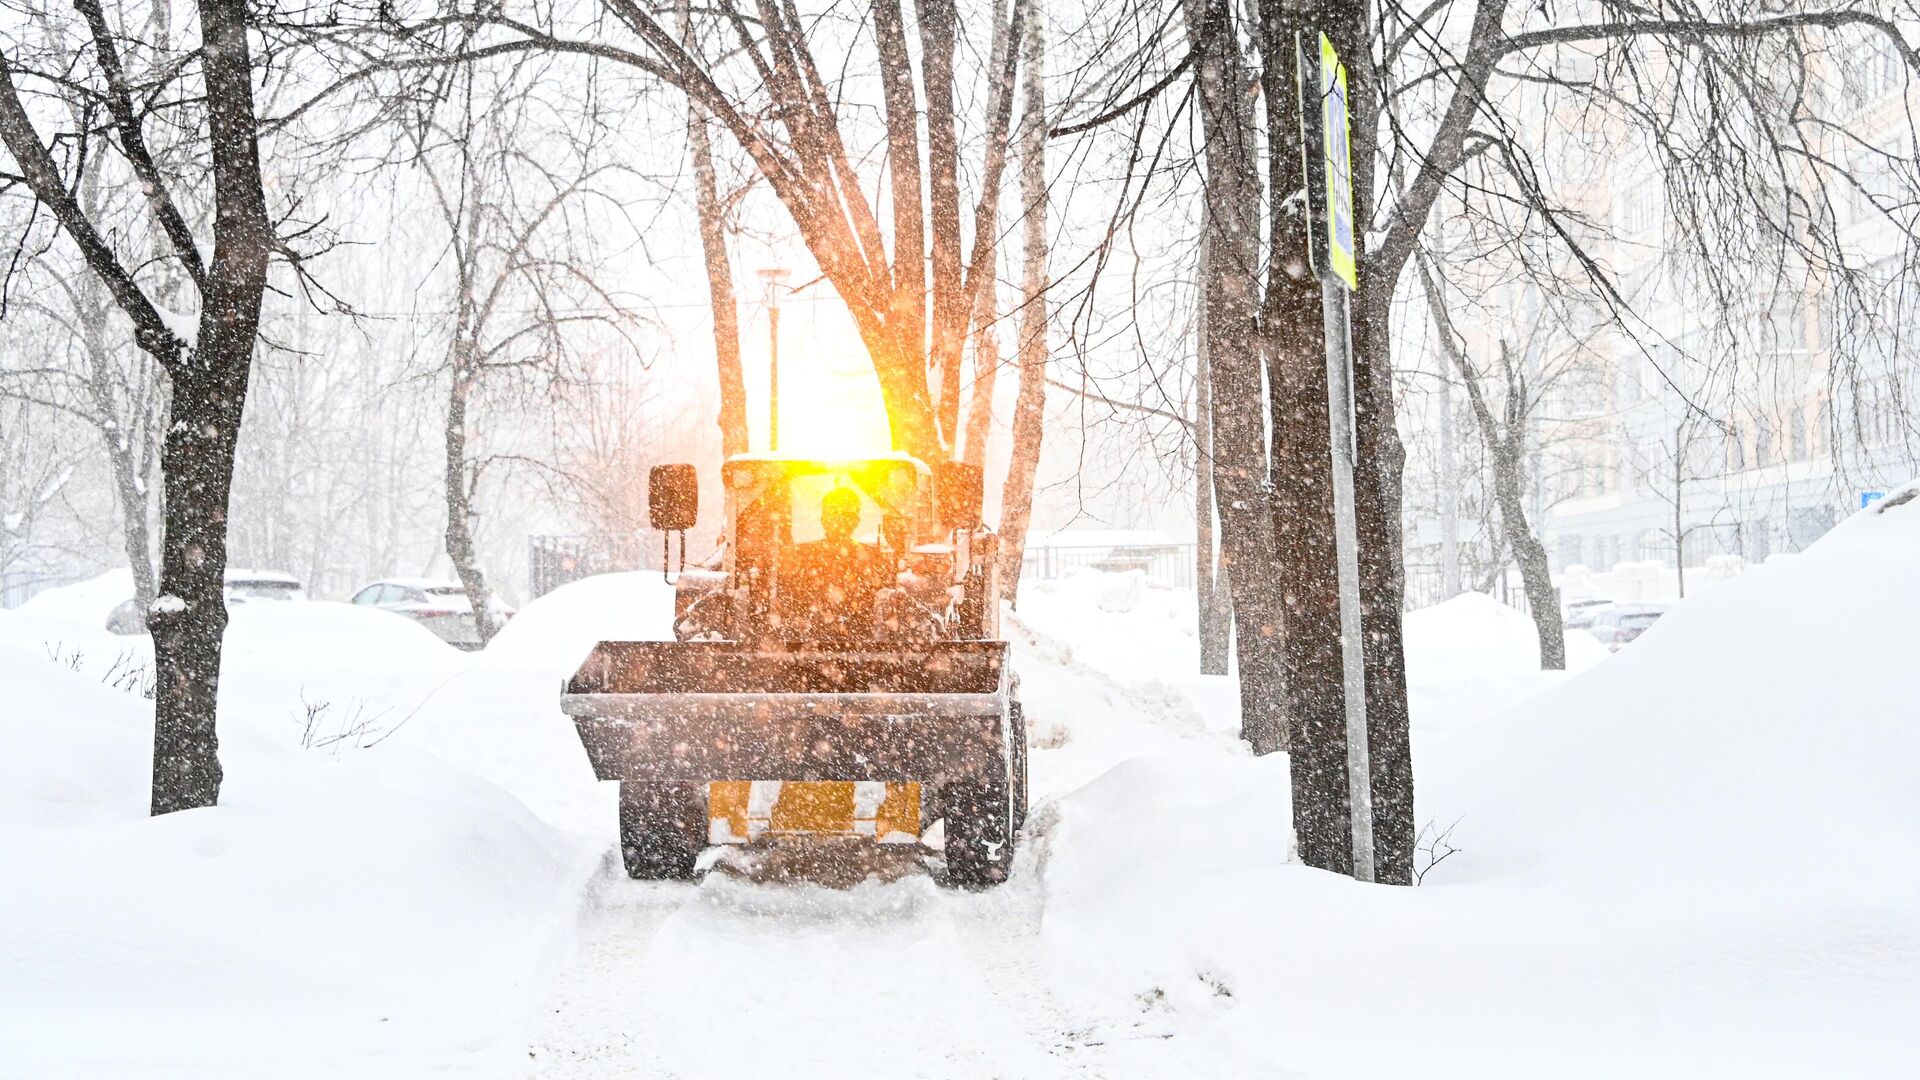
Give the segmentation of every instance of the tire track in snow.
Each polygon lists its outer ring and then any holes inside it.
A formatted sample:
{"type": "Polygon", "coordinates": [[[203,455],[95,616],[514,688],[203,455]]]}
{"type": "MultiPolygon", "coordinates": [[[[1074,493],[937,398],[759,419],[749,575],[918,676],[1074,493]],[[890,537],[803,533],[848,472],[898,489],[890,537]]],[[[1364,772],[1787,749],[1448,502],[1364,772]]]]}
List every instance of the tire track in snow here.
{"type": "Polygon", "coordinates": [[[602,1077],[630,1077],[651,1080],[681,1080],[663,1062],[654,1043],[655,985],[643,975],[655,936],[685,901],[686,887],[632,882],[610,859],[581,914],[581,924],[566,964],[552,986],[538,1022],[539,1029],[528,1051],[528,1076],[549,1080],[595,1080],[602,1077]]]}
{"type": "Polygon", "coordinates": [[[1037,1075],[1094,1080],[1272,1080],[1281,1075],[1272,1062],[1248,1054],[1229,1041],[1207,1038],[1210,1018],[1160,1012],[1144,1001],[1139,1014],[1117,1016],[1070,1007],[1056,994],[1044,970],[1041,933],[1045,903],[1042,875],[1051,839],[1052,806],[1041,805],[1029,820],[1030,835],[1019,853],[1015,875],[1006,887],[973,899],[981,902],[967,912],[994,995],[1026,1016],[1031,1039],[1055,1058],[1052,1071],[1037,1075]]]}
{"type": "Polygon", "coordinates": [[[611,870],[597,882],[570,964],[557,980],[530,1053],[528,1075],[542,1080],[800,1078],[877,1075],[945,1080],[1035,1080],[1271,1077],[1271,1065],[1241,1058],[1201,1037],[1140,1031],[1140,1018],[1078,1017],[1055,999],[1039,958],[1042,897],[1035,860],[1029,855],[1009,885],[980,895],[949,891],[924,874],[842,891],[807,885],[754,884],[714,874],[697,886],[636,883],[611,870]]]}
{"type": "Polygon", "coordinates": [[[809,885],[757,885],[712,874],[698,886],[647,885],[608,875],[599,881],[569,967],[559,976],[531,1052],[529,1075],[544,1078],[659,1077],[680,1080],[749,1076],[811,1077],[880,1075],[948,1080],[1061,1076],[1049,1046],[1032,1031],[1029,995],[1010,996],[982,962],[1004,950],[985,942],[973,910],[994,897],[949,893],[923,873],[887,884],[871,883],[840,891],[809,885]]]}

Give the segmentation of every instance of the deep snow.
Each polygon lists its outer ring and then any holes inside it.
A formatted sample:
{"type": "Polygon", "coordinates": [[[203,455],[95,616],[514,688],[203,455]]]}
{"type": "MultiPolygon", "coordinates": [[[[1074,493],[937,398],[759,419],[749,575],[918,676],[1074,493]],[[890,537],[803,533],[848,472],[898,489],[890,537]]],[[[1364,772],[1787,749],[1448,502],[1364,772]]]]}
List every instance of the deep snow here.
{"type": "Polygon", "coordinates": [[[0,616],[0,927],[0,1075],[155,1076],[833,1076],[873,1072],[921,1076],[1904,1075],[1920,1046],[1907,1018],[1920,1014],[1920,805],[1909,616],[1920,604],[1920,501],[1849,520],[1801,558],[1760,568],[1686,603],[1615,658],[1576,643],[1573,674],[1534,672],[1530,622],[1480,596],[1408,617],[1420,814],[1458,846],[1415,890],[1366,887],[1291,863],[1285,758],[1253,759],[1235,741],[1231,682],[1198,676],[1189,597],[1150,588],[1137,576],[1089,573],[1027,588],[1010,626],[1033,730],[1036,809],[1013,882],[983,897],[945,892],[917,873],[843,893],[711,877],[697,886],[632,884],[612,867],[613,793],[594,782],[557,702],[558,681],[601,636],[663,636],[668,592],[655,574],[588,579],[528,605],[487,652],[468,657],[387,613],[310,603],[234,619],[222,703],[227,785],[220,808],[146,820],[146,703],[99,680],[144,647],[81,622],[87,590],[0,616]]]}
{"type": "Polygon", "coordinates": [[[510,1034],[528,1008],[538,966],[564,932],[580,885],[597,861],[498,789],[414,749],[394,746],[339,757],[296,749],[279,729],[257,730],[245,714],[228,713],[221,739],[227,779],[219,808],[146,818],[151,719],[141,700],[14,649],[0,648],[0,746],[0,852],[0,1072],[21,1076],[273,1076],[412,1075],[445,1065],[505,1070],[522,1052],[510,1034]]]}
{"type": "MultiPolygon", "coordinates": [[[[1245,831],[1287,819],[1284,767],[1132,761],[1058,802],[1046,877],[1049,962],[1080,1000],[1119,1010],[1145,996],[1191,1017],[1226,1012],[1216,1035],[1268,1048],[1274,1063],[1325,1076],[1911,1075],[1920,1045],[1920,901],[1920,740],[1911,615],[1920,603],[1920,499],[1852,518],[1796,560],[1762,567],[1678,607],[1631,647],[1488,721],[1467,724],[1452,702],[1439,732],[1428,730],[1439,633],[1410,618],[1419,816],[1458,846],[1416,890],[1374,889],[1285,862],[1273,844],[1249,844],[1245,831]],[[1215,982],[1232,996],[1209,1001],[1215,982]]],[[[1452,673],[1455,685],[1492,675],[1497,663],[1452,673]]],[[[1452,664],[1474,667],[1481,651],[1454,648],[1452,664]]]]}

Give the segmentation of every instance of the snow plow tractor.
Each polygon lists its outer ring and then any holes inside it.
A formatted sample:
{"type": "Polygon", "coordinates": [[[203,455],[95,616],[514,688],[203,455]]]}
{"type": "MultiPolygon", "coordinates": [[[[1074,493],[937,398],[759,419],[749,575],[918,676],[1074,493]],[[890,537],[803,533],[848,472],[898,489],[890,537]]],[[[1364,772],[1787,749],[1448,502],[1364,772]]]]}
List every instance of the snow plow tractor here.
{"type": "Polygon", "coordinates": [[[935,469],[905,454],[848,462],[740,454],[722,466],[726,536],[706,566],[685,566],[685,533],[698,515],[697,475],[691,465],[661,465],[650,471],[649,506],[652,526],[681,539],[673,641],[602,641],[564,686],[562,699],[599,779],[620,783],[620,841],[626,868],[635,879],[688,879],[708,846],[789,843],[923,845],[939,830],[948,882],[973,888],[1004,881],[1026,810],[1026,738],[1006,643],[999,637],[997,543],[980,518],[981,472],[958,462],[935,469]]]}

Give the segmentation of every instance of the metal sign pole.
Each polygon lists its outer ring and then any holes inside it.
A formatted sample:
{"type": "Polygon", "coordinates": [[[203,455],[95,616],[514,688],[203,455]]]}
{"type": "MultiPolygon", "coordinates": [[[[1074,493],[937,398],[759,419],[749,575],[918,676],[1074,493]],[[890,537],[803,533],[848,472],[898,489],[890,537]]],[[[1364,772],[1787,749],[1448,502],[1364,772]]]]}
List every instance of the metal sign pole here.
{"type": "Polygon", "coordinates": [[[780,449],[779,392],[780,291],[790,272],[784,267],[763,268],[758,273],[765,283],[769,311],[768,448],[775,453],[780,449]]]}
{"type": "MultiPolygon", "coordinates": [[[[1346,72],[1328,38],[1321,33],[1314,96],[1302,104],[1303,125],[1317,126],[1319,138],[1306,143],[1309,191],[1318,186],[1324,191],[1324,249],[1309,241],[1322,289],[1342,655],[1350,818],[1353,844],[1353,877],[1362,882],[1375,881],[1366,694],[1354,475],[1357,441],[1353,391],[1350,292],[1358,286],[1354,251],[1346,72]]],[[[1303,76],[1308,60],[1302,51],[1303,76]]]]}
{"type": "Polygon", "coordinates": [[[1322,283],[1329,399],[1332,470],[1336,537],[1348,772],[1355,879],[1368,882],[1374,881],[1374,867],[1367,712],[1359,581],[1357,528],[1354,477],[1355,430],[1351,380],[1352,356],[1348,292],[1338,280],[1328,279],[1322,283]]]}

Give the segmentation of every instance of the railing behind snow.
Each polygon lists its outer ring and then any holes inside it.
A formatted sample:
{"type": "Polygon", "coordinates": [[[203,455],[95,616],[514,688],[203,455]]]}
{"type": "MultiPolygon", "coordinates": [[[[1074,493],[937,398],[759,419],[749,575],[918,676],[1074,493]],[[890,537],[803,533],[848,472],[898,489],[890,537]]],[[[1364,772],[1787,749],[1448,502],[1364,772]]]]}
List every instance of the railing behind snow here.
{"type": "MultiPolygon", "coordinates": [[[[596,574],[659,569],[661,555],[657,533],[620,536],[600,534],[530,536],[528,551],[528,592],[530,600],[578,579],[596,574]]],[[[1144,545],[1059,545],[1029,546],[1023,554],[1022,579],[1051,580],[1083,568],[1109,572],[1143,571],[1149,581],[1166,588],[1192,589],[1194,580],[1194,545],[1188,542],[1144,545]]]]}
{"type": "Polygon", "coordinates": [[[1037,580],[1057,579],[1077,569],[1087,568],[1108,572],[1143,571],[1149,581],[1167,588],[1188,589],[1193,588],[1195,547],[1190,542],[1146,545],[1050,545],[1025,548],[1021,578],[1037,580]]]}

